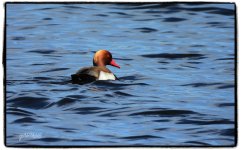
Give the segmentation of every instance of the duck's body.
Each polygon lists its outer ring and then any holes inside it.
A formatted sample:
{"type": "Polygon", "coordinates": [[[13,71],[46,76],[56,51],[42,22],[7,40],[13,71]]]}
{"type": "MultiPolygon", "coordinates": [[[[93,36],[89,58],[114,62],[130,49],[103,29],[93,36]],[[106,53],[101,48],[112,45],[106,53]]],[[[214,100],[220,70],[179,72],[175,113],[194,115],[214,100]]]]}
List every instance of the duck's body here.
{"type": "Polygon", "coordinates": [[[78,70],[76,74],[78,75],[82,75],[94,77],[96,81],[97,80],[116,80],[117,78],[115,76],[108,68],[104,67],[97,66],[93,66],[91,67],[86,67],[82,68],[79,70],[78,70]]]}
{"type": "Polygon", "coordinates": [[[94,57],[93,60],[93,65],[95,66],[90,67],[86,67],[82,68],[75,73],[76,74],[71,75],[73,83],[74,82],[89,82],[97,80],[116,80],[117,78],[107,67],[106,69],[106,65],[111,65],[120,68],[115,62],[112,58],[112,57],[111,53],[105,50],[101,50],[97,52],[96,52],[94,57]]]}

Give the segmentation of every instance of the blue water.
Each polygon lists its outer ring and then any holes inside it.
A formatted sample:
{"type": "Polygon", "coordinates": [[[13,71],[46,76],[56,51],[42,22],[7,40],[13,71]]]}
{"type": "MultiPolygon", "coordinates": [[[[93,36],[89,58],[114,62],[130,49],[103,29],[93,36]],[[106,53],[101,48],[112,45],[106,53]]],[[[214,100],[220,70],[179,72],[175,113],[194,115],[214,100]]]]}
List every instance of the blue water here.
{"type": "Polygon", "coordinates": [[[233,3],[128,3],[120,4],[116,3],[94,4],[21,4],[7,3],[6,8],[6,124],[6,145],[11,146],[25,146],[29,145],[42,146],[231,146],[235,145],[235,97],[234,93],[235,85],[234,79],[235,73],[235,7],[233,3]],[[107,66],[120,80],[116,81],[98,81],[82,85],[71,84],[71,74],[75,73],[79,68],[92,65],[92,59],[95,52],[100,49],[108,49],[122,69],[107,66]]]}

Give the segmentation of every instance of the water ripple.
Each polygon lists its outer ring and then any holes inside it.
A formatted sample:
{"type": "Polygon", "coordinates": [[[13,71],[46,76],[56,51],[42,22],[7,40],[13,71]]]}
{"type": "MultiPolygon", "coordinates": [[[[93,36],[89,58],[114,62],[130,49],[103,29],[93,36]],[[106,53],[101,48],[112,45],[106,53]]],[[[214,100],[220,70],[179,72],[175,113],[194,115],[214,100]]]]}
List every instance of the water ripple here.
{"type": "Polygon", "coordinates": [[[161,53],[159,54],[149,54],[141,55],[142,57],[153,58],[158,58],[173,59],[181,59],[186,58],[195,60],[207,58],[202,54],[190,54],[192,53],[188,54],[177,54],[165,53],[161,53]]]}
{"type": "Polygon", "coordinates": [[[170,117],[183,116],[195,114],[200,114],[198,113],[193,111],[185,110],[156,110],[154,111],[144,111],[130,114],[130,116],[138,116],[136,115],[148,116],[153,115],[170,117]]]}
{"type": "Polygon", "coordinates": [[[51,103],[48,102],[49,99],[48,98],[38,97],[29,97],[23,96],[25,97],[19,97],[12,99],[8,100],[7,103],[14,107],[30,108],[33,109],[42,109],[51,103]]]}
{"type": "Polygon", "coordinates": [[[46,49],[37,49],[35,50],[31,50],[27,52],[29,52],[41,54],[52,54],[56,52],[56,50],[46,49]]]}
{"type": "Polygon", "coordinates": [[[212,120],[195,120],[187,119],[183,119],[180,121],[176,123],[179,124],[191,124],[200,125],[204,125],[219,124],[233,124],[234,122],[227,119],[212,120]]]}
{"type": "Polygon", "coordinates": [[[8,108],[7,110],[7,114],[11,114],[21,116],[30,116],[35,115],[35,114],[29,111],[24,110],[19,108],[8,108]]]}
{"type": "Polygon", "coordinates": [[[135,28],[135,29],[140,31],[141,32],[146,33],[155,32],[159,30],[152,28],[144,27],[142,28],[135,28]]]}
{"type": "Polygon", "coordinates": [[[167,22],[179,22],[187,20],[188,19],[183,18],[171,17],[167,18],[166,18],[162,21],[167,22]]]}
{"type": "Polygon", "coordinates": [[[11,123],[31,123],[29,124],[34,123],[46,123],[42,121],[37,121],[37,120],[31,117],[25,117],[23,118],[17,119],[11,123]]]}
{"type": "Polygon", "coordinates": [[[135,140],[141,140],[146,139],[159,138],[163,138],[161,137],[150,135],[140,135],[138,136],[132,136],[122,137],[121,139],[135,140]]]}

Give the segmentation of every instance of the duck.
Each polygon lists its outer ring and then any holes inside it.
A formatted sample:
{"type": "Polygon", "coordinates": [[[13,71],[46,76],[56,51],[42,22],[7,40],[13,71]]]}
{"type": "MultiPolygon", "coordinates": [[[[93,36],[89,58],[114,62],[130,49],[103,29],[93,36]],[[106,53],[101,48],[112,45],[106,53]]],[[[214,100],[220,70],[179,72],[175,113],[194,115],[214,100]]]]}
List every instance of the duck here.
{"type": "Polygon", "coordinates": [[[98,80],[118,80],[118,78],[105,66],[110,65],[119,68],[121,67],[115,62],[115,61],[113,58],[111,53],[107,50],[99,50],[94,54],[93,61],[93,66],[89,67],[84,67],[80,69],[74,74],[71,75],[72,81],[74,83],[81,83],[90,82],[98,80]]]}

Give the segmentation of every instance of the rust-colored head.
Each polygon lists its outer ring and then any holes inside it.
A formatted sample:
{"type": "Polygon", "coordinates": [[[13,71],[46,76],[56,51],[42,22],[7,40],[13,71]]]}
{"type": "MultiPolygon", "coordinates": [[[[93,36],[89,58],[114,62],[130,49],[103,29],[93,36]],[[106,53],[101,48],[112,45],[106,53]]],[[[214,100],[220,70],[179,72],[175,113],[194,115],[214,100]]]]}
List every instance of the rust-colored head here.
{"type": "Polygon", "coordinates": [[[105,50],[100,50],[96,52],[93,59],[93,65],[96,66],[102,66],[111,65],[115,67],[120,68],[120,66],[116,63],[112,57],[112,55],[109,51],[105,50]]]}

